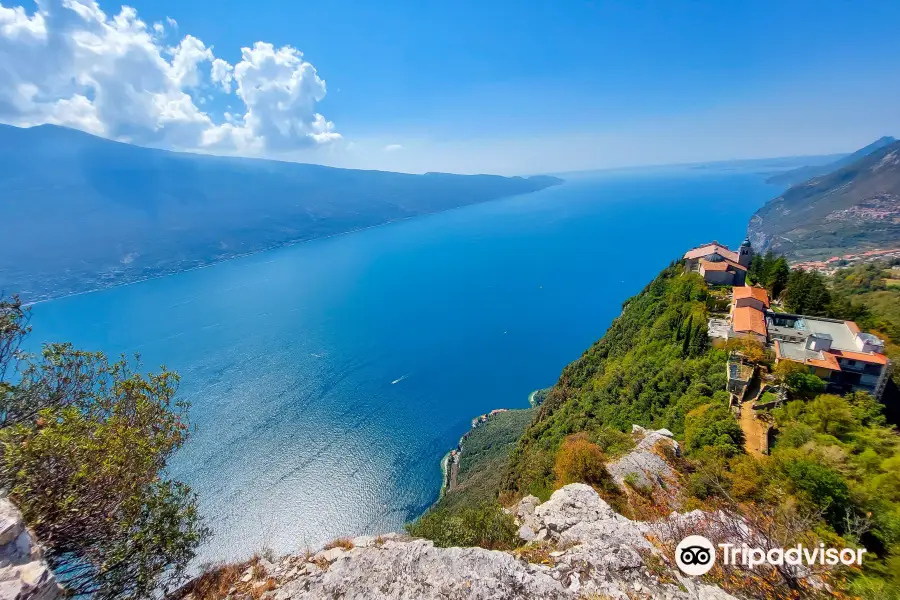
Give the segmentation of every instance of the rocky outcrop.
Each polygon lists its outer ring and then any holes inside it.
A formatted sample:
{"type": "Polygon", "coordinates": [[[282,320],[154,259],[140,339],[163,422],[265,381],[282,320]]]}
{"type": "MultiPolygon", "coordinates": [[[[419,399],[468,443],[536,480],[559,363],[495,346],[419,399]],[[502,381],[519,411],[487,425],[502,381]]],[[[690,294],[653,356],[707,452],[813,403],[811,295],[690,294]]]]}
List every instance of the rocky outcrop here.
{"type": "Polygon", "coordinates": [[[264,568],[250,569],[228,597],[233,600],[252,597],[242,590],[268,590],[260,596],[269,600],[305,600],[338,598],[352,600],[575,600],[595,597],[619,600],[656,599],[679,600],[735,600],[718,587],[702,584],[681,574],[651,540],[658,539],[661,531],[650,524],[632,521],[616,513],[590,486],[574,483],[556,491],[546,503],[530,496],[522,500],[514,509],[519,525],[532,532],[530,543],[514,553],[474,548],[436,548],[430,541],[393,534],[377,537],[359,537],[315,554],[288,556],[273,562],[259,561],[264,568]]]}
{"type": "Polygon", "coordinates": [[[18,509],[7,498],[0,498],[0,600],[53,600],[60,597],[62,591],[55,578],[45,561],[41,560],[42,550],[26,526],[18,509]]]}
{"type": "Polygon", "coordinates": [[[639,438],[635,448],[630,452],[622,457],[609,463],[606,468],[618,485],[624,485],[627,477],[630,484],[640,487],[650,488],[667,486],[674,484],[677,478],[674,471],[664,458],[662,454],[668,450],[675,456],[680,455],[680,446],[674,439],[673,433],[666,429],[651,431],[637,425],[632,425],[632,433],[639,438]]]}

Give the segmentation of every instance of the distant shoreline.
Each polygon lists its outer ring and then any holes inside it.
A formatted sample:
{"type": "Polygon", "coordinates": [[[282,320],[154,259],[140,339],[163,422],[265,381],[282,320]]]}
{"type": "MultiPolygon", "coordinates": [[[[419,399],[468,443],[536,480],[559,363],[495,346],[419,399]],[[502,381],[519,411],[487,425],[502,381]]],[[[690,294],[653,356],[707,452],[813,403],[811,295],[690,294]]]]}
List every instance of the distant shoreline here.
{"type": "Polygon", "coordinates": [[[418,217],[437,214],[464,207],[454,207],[454,208],[398,218],[381,223],[316,237],[293,240],[213,260],[207,263],[163,273],[141,277],[131,280],[97,287],[82,291],[69,293],[24,303],[23,306],[27,307],[60,299],[92,293],[105,290],[132,285],[162,278],[212,267],[222,263],[276,250],[360,232],[366,230],[389,225],[418,217]]]}
{"type": "Polygon", "coordinates": [[[383,222],[338,232],[301,239],[295,239],[270,245],[262,248],[211,260],[206,263],[147,276],[139,276],[133,279],[99,286],[86,290],[62,294],[23,303],[23,306],[28,307],[47,302],[135,284],[179,274],[212,267],[222,263],[247,257],[262,253],[317,241],[329,239],[386,226],[422,217],[427,217],[489,203],[537,193],[567,183],[561,179],[558,183],[536,190],[438,210],[409,215],[388,220],[383,222]]]}

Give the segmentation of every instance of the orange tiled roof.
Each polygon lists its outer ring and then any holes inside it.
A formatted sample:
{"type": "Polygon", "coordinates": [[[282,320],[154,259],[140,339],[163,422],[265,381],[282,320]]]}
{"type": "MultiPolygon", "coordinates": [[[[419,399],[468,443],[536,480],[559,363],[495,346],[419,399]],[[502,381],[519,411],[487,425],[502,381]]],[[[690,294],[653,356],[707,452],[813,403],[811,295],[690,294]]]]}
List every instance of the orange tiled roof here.
{"type": "Polygon", "coordinates": [[[727,259],[715,262],[702,259],[699,262],[702,268],[706,271],[730,271],[741,270],[746,271],[748,268],[727,259]]]}
{"type": "Polygon", "coordinates": [[[733,289],[733,297],[735,300],[752,298],[761,302],[767,309],[770,305],[769,297],[766,290],[762,288],[747,286],[735,286],[733,289]]]}
{"type": "Polygon", "coordinates": [[[687,260],[701,258],[710,254],[716,253],[725,258],[732,261],[737,262],[738,258],[738,253],[730,250],[725,246],[723,246],[715,242],[692,249],[688,251],[683,258],[687,260]]]}
{"type": "Polygon", "coordinates": [[[732,321],[732,329],[736,332],[752,332],[763,336],[767,335],[767,331],[764,313],[752,307],[740,307],[733,310],[732,321]]]}
{"type": "Polygon", "coordinates": [[[701,267],[706,271],[728,271],[730,267],[727,261],[714,262],[705,260],[701,260],[700,263],[701,267]]]}
{"type": "Polygon", "coordinates": [[[875,364],[886,365],[888,361],[888,359],[885,355],[876,353],[865,353],[833,349],[828,352],[839,358],[842,358],[875,364]]]}
{"type": "Polygon", "coordinates": [[[851,332],[851,333],[856,334],[860,333],[860,330],[856,323],[852,321],[845,321],[845,324],[851,332]]]}
{"type": "Polygon", "coordinates": [[[822,352],[823,356],[823,359],[808,359],[806,362],[810,365],[818,367],[822,367],[834,371],[840,371],[841,369],[837,360],[831,352],[822,352]]]}
{"type": "Polygon", "coordinates": [[[741,270],[746,271],[749,269],[748,268],[734,261],[730,260],[726,258],[725,261],[726,262],[732,267],[741,270]]]}

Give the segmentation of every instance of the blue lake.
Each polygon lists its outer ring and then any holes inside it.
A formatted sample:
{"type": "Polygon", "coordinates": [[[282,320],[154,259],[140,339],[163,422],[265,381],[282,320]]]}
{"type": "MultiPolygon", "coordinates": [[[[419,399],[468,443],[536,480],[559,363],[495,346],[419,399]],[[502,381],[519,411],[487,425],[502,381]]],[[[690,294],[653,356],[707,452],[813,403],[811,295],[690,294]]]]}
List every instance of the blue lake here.
{"type": "Polygon", "coordinates": [[[779,192],[750,171],[668,169],[618,172],[576,177],[552,189],[253,255],[194,271],[35,305],[31,344],[59,340],[111,354],[140,352],[147,369],[163,364],[182,374],[181,396],[192,402],[191,419],[198,429],[172,465],[172,472],[195,488],[215,537],[202,553],[203,560],[236,559],[267,547],[282,552],[314,547],[341,535],[397,531],[435,500],[440,484],[439,460],[467,429],[472,417],[498,407],[525,407],[531,390],[554,384],[562,368],[602,335],[624,301],[687,248],[713,239],[739,245],[752,212],[779,192]]]}

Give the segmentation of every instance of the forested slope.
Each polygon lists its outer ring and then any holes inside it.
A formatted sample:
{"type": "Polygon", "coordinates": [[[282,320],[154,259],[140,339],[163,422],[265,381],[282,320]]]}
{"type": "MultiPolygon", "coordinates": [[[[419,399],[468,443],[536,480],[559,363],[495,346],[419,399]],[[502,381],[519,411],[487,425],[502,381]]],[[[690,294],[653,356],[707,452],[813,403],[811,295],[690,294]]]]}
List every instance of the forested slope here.
{"type": "Polygon", "coordinates": [[[665,270],[639,294],[626,302],[622,313],[612,324],[606,334],[579,358],[564,369],[558,382],[542,405],[538,417],[526,431],[513,455],[506,485],[510,491],[547,496],[554,486],[554,455],[567,435],[583,432],[604,446],[606,439],[615,440],[615,432],[630,431],[632,424],[668,428],[680,437],[685,431],[685,415],[692,409],[712,401],[718,389],[718,403],[722,403],[725,386],[725,352],[709,348],[706,328],[708,289],[699,274],[684,275],[681,265],[673,265],[665,270]]]}

